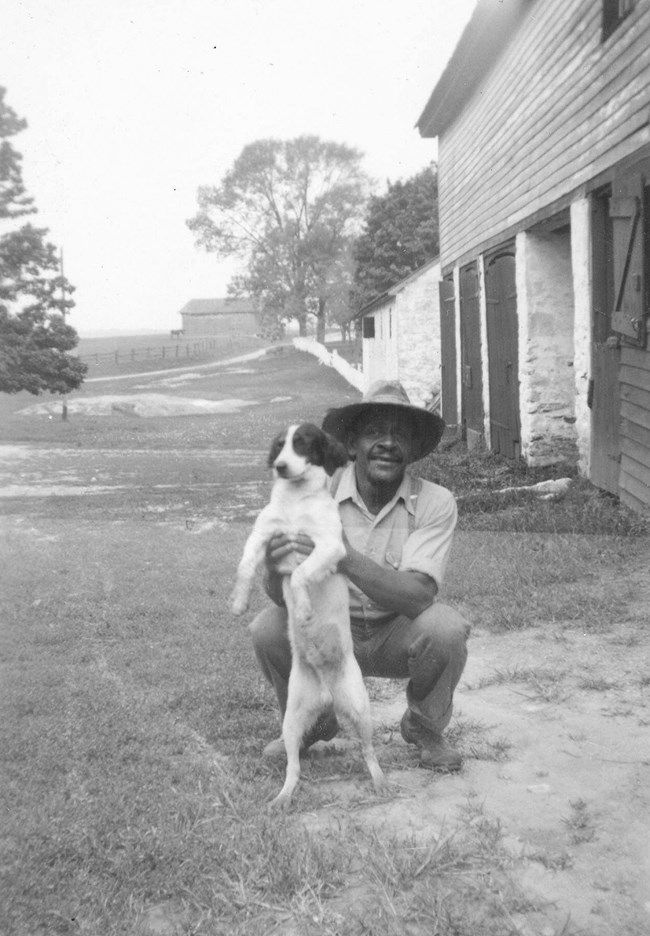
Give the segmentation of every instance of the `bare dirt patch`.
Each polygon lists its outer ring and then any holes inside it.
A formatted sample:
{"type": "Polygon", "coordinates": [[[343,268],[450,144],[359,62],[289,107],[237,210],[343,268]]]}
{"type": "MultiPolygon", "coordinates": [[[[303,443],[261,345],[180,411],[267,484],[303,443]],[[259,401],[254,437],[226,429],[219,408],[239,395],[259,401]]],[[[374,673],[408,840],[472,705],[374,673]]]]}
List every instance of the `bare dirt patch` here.
{"type": "Polygon", "coordinates": [[[306,762],[306,776],[314,780],[322,806],[305,816],[307,827],[333,830],[347,823],[372,824],[424,843],[455,836],[462,816],[470,812],[477,827],[484,822],[505,849],[508,881],[519,893],[520,912],[513,915],[513,931],[527,936],[572,934],[641,936],[650,931],[650,634],[647,627],[650,592],[643,555],[628,572],[637,585],[627,609],[603,631],[594,632],[562,622],[540,622],[539,627],[497,634],[476,626],[470,639],[469,661],[456,697],[456,712],[448,733],[463,751],[465,762],[460,775],[436,776],[416,768],[414,752],[401,741],[398,726],[404,707],[404,688],[395,681],[369,680],[380,762],[387,769],[396,794],[392,800],[373,801],[369,783],[360,782],[359,753],[327,756],[322,750],[306,762]],[[353,763],[357,781],[349,781],[353,763]]]}
{"type": "MultiPolygon", "coordinates": [[[[255,401],[248,401],[237,399],[213,400],[176,397],[158,393],[140,393],[138,394],[111,394],[68,400],[67,405],[68,415],[106,416],[121,413],[126,416],[141,417],[160,417],[217,414],[232,414],[240,412],[243,407],[255,405],[255,401]]],[[[62,404],[59,400],[35,404],[20,411],[21,415],[44,416],[61,416],[62,404]]]]}

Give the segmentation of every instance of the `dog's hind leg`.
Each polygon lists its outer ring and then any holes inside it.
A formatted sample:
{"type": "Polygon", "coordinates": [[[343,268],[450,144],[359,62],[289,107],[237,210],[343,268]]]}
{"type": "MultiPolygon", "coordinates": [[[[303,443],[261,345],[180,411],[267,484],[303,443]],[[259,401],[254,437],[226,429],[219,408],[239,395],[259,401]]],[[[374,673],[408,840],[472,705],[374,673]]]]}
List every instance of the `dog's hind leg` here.
{"type": "Polygon", "coordinates": [[[287,766],[284,786],[278,795],[271,801],[270,806],[274,809],[288,810],[300,774],[300,749],[303,737],[323,709],[330,702],[329,697],[324,698],[322,687],[317,675],[310,667],[303,665],[294,657],[289,681],[287,705],[283,723],[282,733],[287,757],[287,766]]]}
{"type": "Polygon", "coordinates": [[[375,790],[379,795],[389,792],[389,785],[375,754],[372,738],[373,731],[369,699],[360,669],[353,656],[346,663],[344,670],[332,688],[336,716],[350,721],[361,743],[363,755],[372,779],[375,790]]]}

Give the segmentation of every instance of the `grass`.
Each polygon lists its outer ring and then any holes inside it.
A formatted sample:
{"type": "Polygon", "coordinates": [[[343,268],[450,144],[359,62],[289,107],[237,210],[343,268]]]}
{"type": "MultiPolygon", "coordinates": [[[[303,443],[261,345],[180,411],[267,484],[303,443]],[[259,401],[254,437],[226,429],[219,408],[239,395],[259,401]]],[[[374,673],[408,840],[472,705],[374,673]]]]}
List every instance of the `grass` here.
{"type": "MultiPolygon", "coordinates": [[[[51,453],[38,470],[54,471],[57,446],[79,453],[73,469],[81,475],[98,467],[115,481],[131,449],[138,449],[137,485],[104,495],[3,501],[0,667],[0,792],[3,819],[0,928],[6,936],[65,934],[131,936],[161,918],[168,932],[198,936],[260,936],[273,933],[398,936],[513,936],[534,908],[512,883],[500,825],[471,798],[448,830],[428,827],[407,835],[383,821],[382,805],[372,794],[360,757],[346,771],[359,789],[348,810],[332,804],[331,783],[340,784],[339,766],[307,763],[295,813],[270,819],[265,803],[279,788],[282,770],[260,762],[261,747],[278,729],[274,698],[255,665],[247,631],[225,611],[232,574],[249,527],[250,510],[266,497],[263,449],[277,422],[322,416],[323,398],[338,405],[357,397],[340,379],[301,354],[260,361],[253,379],[218,371],[200,380],[200,394],[254,398],[266,403],[231,417],[131,420],[122,416],[55,421],[20,416],[17,399],[0,399],[4,442],[45,446],[51,453]],[[210,458],[212,450],[240,450],[246,444],[254,454],[246,462],[246,483],[253,492],[235,519],[225,512],[241,497],[241,478],[222,479],[210,458]],[[370,803],[379,819],[371,820],[359,811],[370,803]]],[[[647,546],[640,521],[576,483],[575,496],[594,505],[579,527],[572,503],[509,505],[488,530],[492,490],[512,482],[500,462],[455,448],[441,455],[436,471],[459,495],[477,488],[485,493],[482,510],[464,510],[443,594],[477,623],[496,632],[539,626],[554,620],[598,632],[624,612],[630,591],[622,572],[647,546]]],[[[489,737],[482,724],[457,718],[450,732],[471,758],[498,762],[508,757],[508,741],[489,737]]],[[[500,677],[537,693],[554,689],[543,672],[503,671],[500,677]]],[[[573,807],[566,828],[578,836],[584,813],[573,807]]],[[[648,686],[648,674],[639,675],[639,688],[648,686]]]]}
{"type": "Polygon", "coordinates": [[[463,606],[469,619],[494,631],[513,631],[538,625],[545,621],[561,622],[596,632],[607,629],[612,620],[624,613],[634,587],[623,575],[632,556],[641,557],[647,548],[647,538],[596,534],[536,534],[472,531],[466,529],[457,534],[443,591],[445,599],[463,606]]]}
{"type": "Polygon", "coordinates": [[[479,448],[469,451],[463,443],[450,440],[442,443],[437,452],[417,464],[418,474],[452,490],[459,501],[459,529],[504,532],[565,534],[644,535],[648,533],[648,519],[626,507],[618,498],[596,488],[578,474],[575,466],[564,463],[541,468],[528,466],[524,461],[510,460],[479,448]],[[531,486],[540,482],[569,476],[572,482],[567,495],[560,501],[544,500],[527,491],[503,491],[507,488],[531,486]]]}
{"type": "Polygon", "coordinates": [[[581,797],[570,802],[571,813],[563,821],[568,832],[571,844],[577,845],[592,841],[596,835],[596,830],[593,816],[586,802],[581,797]]]}
{"type": "MultiPolygon", "coordinates": [[[[306,772],[295,814],[280,820],[268,818],[264,803],[279,787],[281,770],[260,764],[261,745],[278,730],[273,700],[254,663],[246,630],[223,612],[230,576],[247,527],[235,523],[230,542],[174,524],[136,520],[98,524],[77,518],[8,522],[0,557],[5,571],[2,650],[2,793],[5,822],[2,867],[5,904],[2,929],[9,936],[80,933],[130,934],[158,908],[186,934],[265,934],[284,924],[304,933],[360,936],[365,933],[515,934],[510,916],[522,897],[507,889],[507,859],[493,827],[463,820],[446,839],[418,841],[355,819],[355,809],[325,836],[309,833],[301,814],[332,800],[317,779],[328,777],[328,766],[306,772]]],[[[507,744],[492,740],[486,749],[481,725],[454,725],[470,756],[497,761],[507,756],[507,744]]],[[[354,770],[363,801],[373,800],[361,763],[354,770]]]]}
{"type": "Polygon", "coordinates": [[[260,745],[277,727],[270,692],[256,673],[246,631],[222,612],[228,585],[214,570],[231,568],[246,531],[243,525],[229,544],[166,525],[107,524],[101,529],[79,520],[41,522],[37,532],[16,521],[5,533],[0,558],[5,569],[2,702],[3,894],[3,931],[7,936],[76,933],[128,934],[157,907],[186,934],[264,934],[288,920],[304,934],[410,933],[407,924],[436,927],[441,934],[471,933],[478,919],[485,934],[513,934],[492,859],[500,850],[492,832],[468,825],[449,841],[420,843],[355,822],[325,837],[308,833],[299,813],[280,820],[268,817],[264,802],[278,788],[279,771],[259,764],[260,745]]]}

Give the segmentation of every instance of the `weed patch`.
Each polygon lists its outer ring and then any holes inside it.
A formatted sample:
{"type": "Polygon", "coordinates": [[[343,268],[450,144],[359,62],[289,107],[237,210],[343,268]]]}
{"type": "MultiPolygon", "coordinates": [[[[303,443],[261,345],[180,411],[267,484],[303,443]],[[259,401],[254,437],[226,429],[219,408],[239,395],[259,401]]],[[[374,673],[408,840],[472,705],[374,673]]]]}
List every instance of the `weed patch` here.
{"type": "Polygon", "coordinates": [[[469,452],[463,443],[453,441],[442,444],[438,450],[416,465],[416,474],[450,489],[457,497],[459,509],[459,529],[507,532],[600,535],[642,535],[648,532],[648,520],[620,503],[619,499],[594,487],[589,481],[578,476],[576,467],[562,463],[542,468],[531,467],[522,461],[508,459],[479,448],[469,452]],[[561,500],[543,499],[526,490],[504,490],[528,487],[546,481],[566,477],[572,479],[568,493],[561,500]]]}

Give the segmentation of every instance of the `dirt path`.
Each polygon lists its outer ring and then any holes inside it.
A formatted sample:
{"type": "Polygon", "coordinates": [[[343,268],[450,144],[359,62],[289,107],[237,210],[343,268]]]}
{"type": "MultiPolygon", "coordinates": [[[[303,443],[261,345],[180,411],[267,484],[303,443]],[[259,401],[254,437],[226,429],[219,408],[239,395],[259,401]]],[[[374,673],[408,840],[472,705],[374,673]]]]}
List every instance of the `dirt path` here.
{"type": "MultiPolygon", "coordinates": [[[[423,841],[456,828],[462,815],[494,833],[495,827],[508,856],[508,875],[520,892],[522,911],[512,919],[522,936],[557,936],[561,933],[594,936],[646,936],[650,931],[650,635],[647,628],[650,590],[645,563],[629,571],[635,594],[626,614],[604,634],[590,634],[558,624],[498,635],[475,628],[470,641],[470,657],[456,697],[456,713],[449,730],[466,756],[460,775],[438,776],[416,769],[413,755],[404,747],[397,730],[404,706],[402,686],[370,680],[381,763],[400,767],[390,774],[398,793],[392,801],[355,809],[355,821],[373,822],[423,841]],[[414,769],[403,770],[410,758],[414,769]]],[[[332,787],[333,807],[313,820],[317,824],[344,821],[347,794],[353,804],[359,795],[359,785],[340,783],[332,787]]]]}

